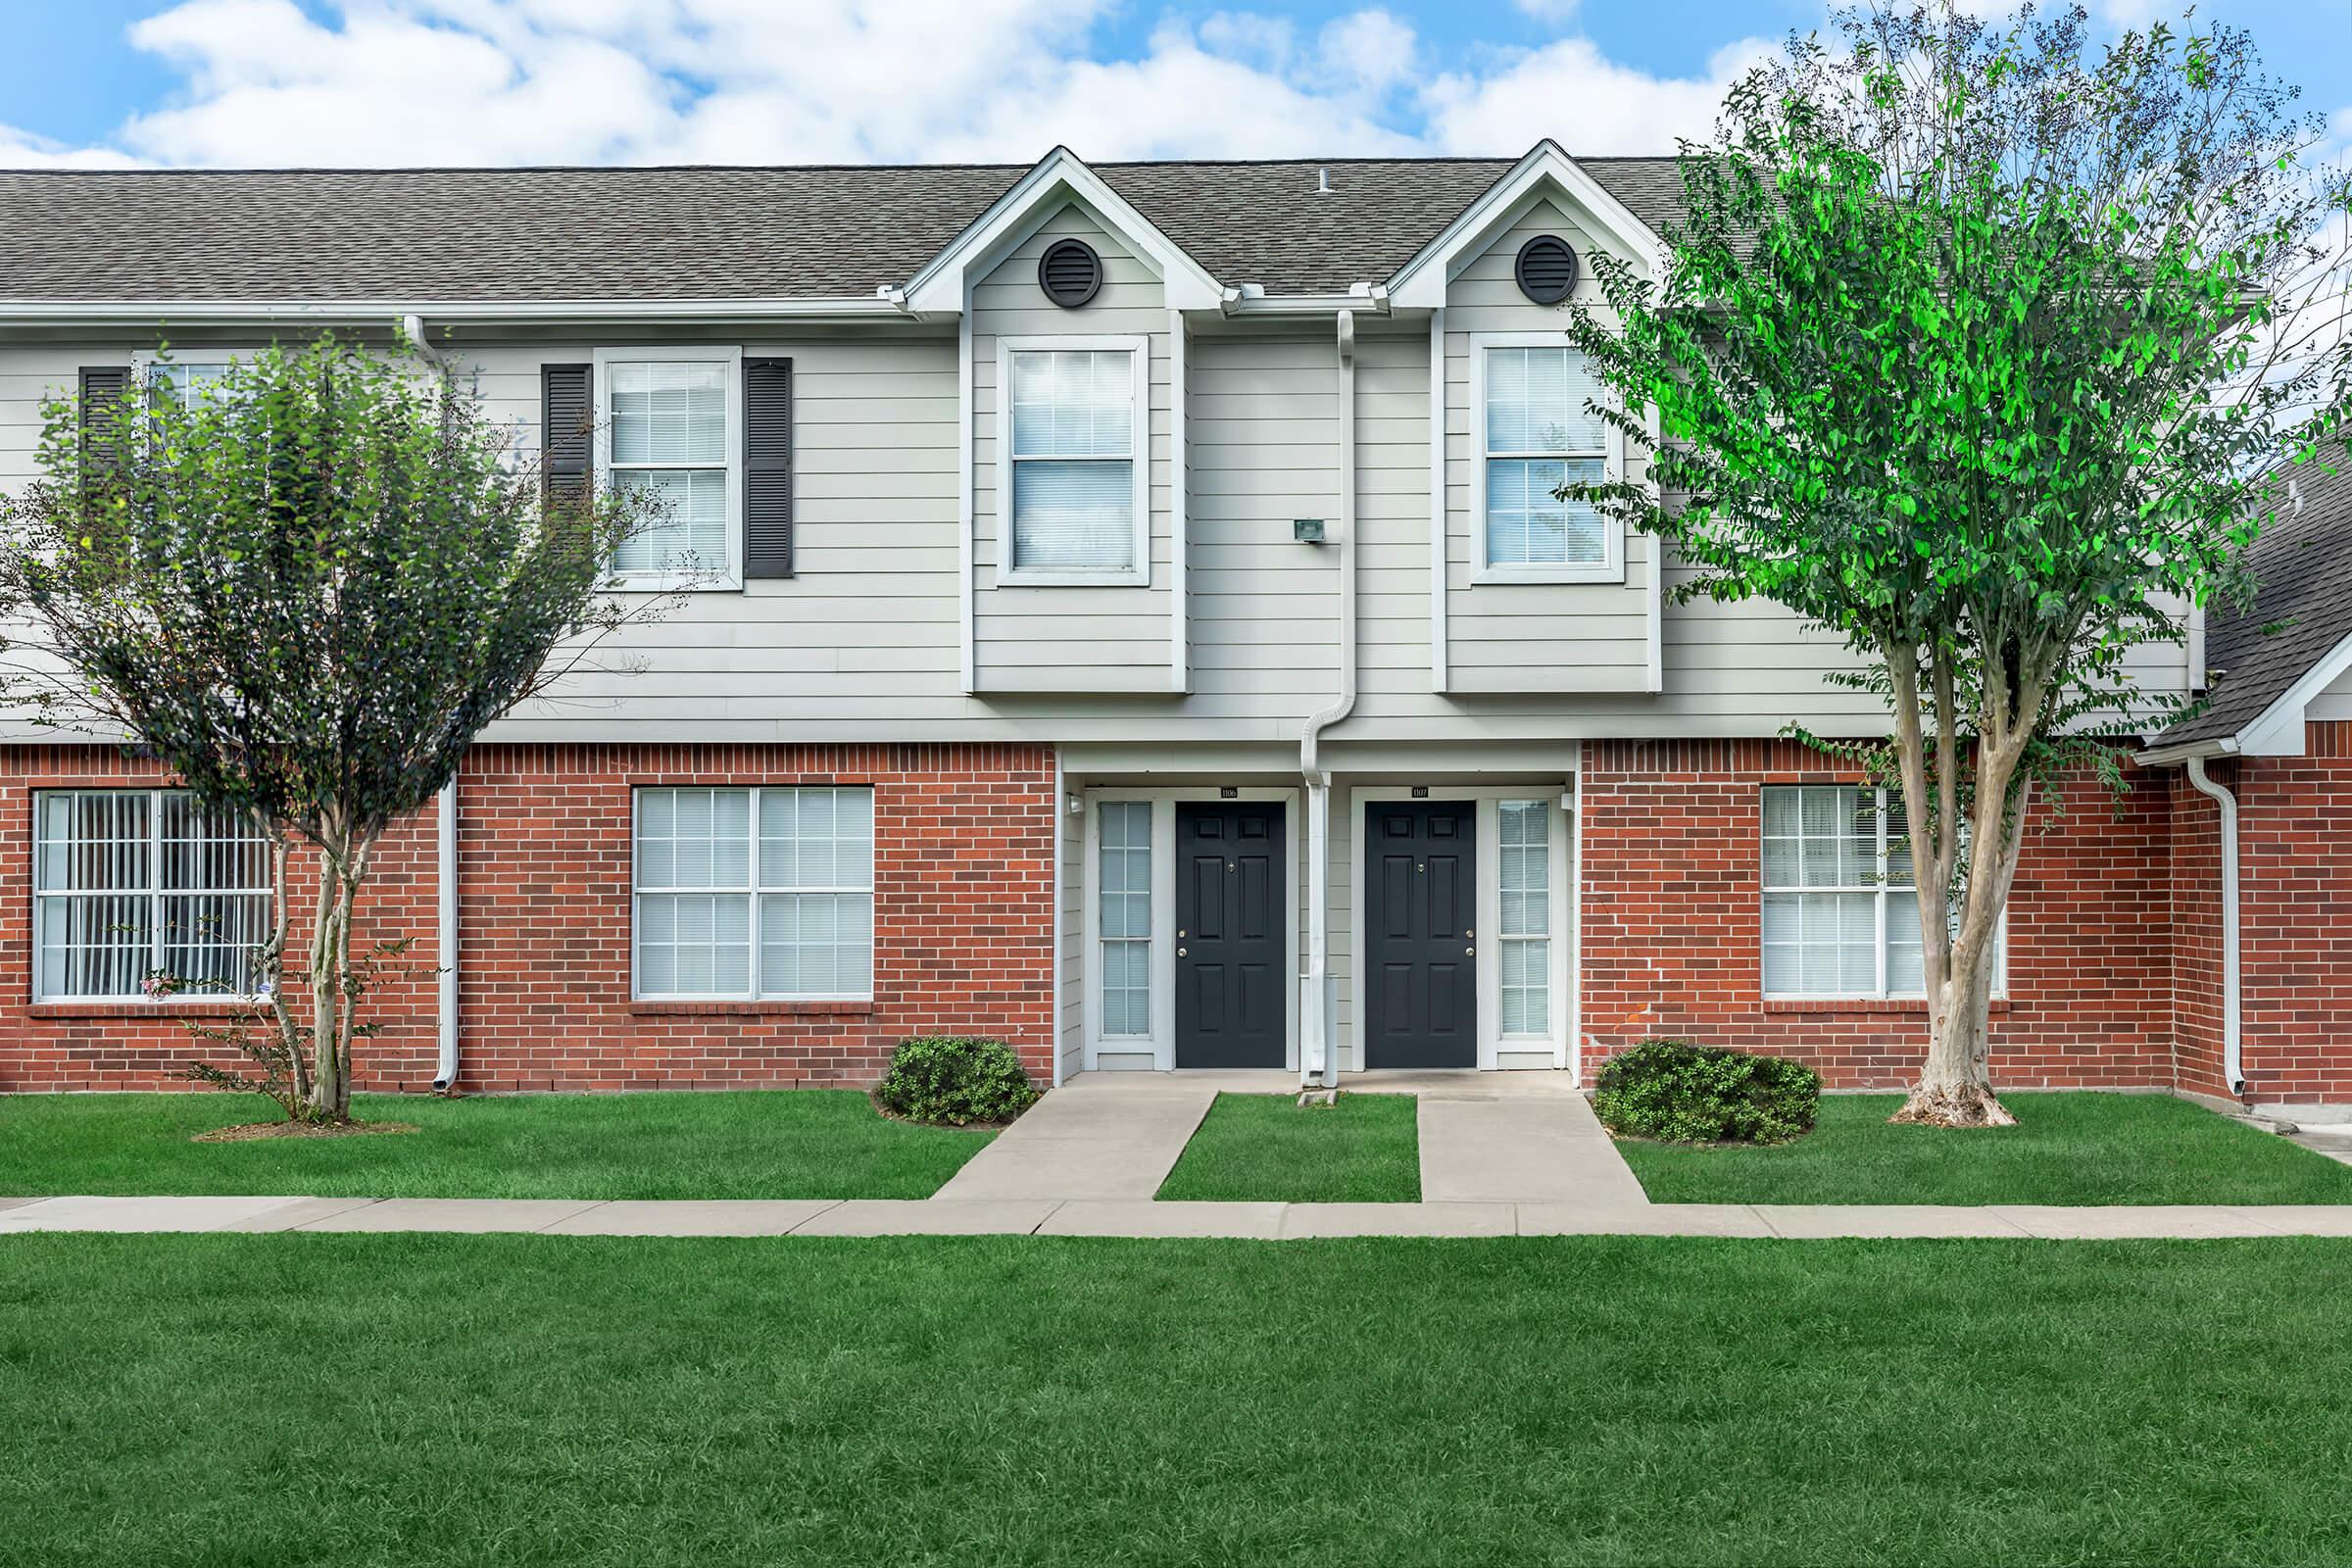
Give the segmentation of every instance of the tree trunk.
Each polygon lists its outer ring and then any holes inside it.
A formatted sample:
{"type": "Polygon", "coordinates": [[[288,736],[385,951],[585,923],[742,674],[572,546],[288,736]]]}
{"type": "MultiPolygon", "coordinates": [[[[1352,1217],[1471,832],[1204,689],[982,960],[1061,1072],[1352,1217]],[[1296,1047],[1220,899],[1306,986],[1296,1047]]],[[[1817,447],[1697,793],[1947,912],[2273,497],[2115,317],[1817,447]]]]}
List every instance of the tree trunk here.
{"type": "Polygon", "coordinates": [[[314,1067],[309,1104],[311,1120],[340,1123],[349,1120],[349,1054],[344,1038],[343,994],[347,980],[350,885],[338,862],[341,856],[330,850],[324,854],[310,954],[311,1034],[314,1067]]]}
{"type": "MultiPolygon", "coordinates": [[[[1929,1047],[1919,1079],[1892,1122],[1961,1128],[2014,1126],[2017,1120],[1999,1102],[1990,1083],[1988,1061],[1989,1014],[1999,923],[2014,878],[2031,799],[2031,777],[2019,787],[2014,811],[1997,813],[1994,833],[1985,834],[1981,820],[1971,856],[1972,867],[1961,910],[1961,941],[1954,946],[1949,973],[1929,995],[1929,1047]]],[[[2007,780],[1997,767],[1988,781],[2005,792],[2007,780]]],[[[1923,923],[1931,917],[1927,899],[1920,900],[1923,923]]]]}

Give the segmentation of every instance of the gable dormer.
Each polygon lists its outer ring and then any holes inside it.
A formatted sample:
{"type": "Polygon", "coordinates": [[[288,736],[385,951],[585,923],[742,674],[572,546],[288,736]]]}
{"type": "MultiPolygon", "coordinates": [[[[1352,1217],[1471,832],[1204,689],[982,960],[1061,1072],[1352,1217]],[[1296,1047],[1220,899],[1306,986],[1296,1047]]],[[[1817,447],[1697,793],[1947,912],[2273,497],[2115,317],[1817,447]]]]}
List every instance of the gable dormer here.
{"type": "Polygon", "coordinates": [[[1598,389],[1565,332],[1570,309],[1599,304],[1592,260],[1608,254],[1653,270],[1659,259],[1656,235],[1548,141],[1536,149],[1391,280],[1396,304],[1430,310],[1434,387],[1443,387],[1444,417],[1433,423],[1432,491],[1445,497],[1444,527],[1433,529],[1431,568],[1444,587],[1433,599],[1433,685],[1455,695],[1537,693],[1646,693],[1661,689],[1662,570],[1660,543],[1551,493],[1564,480],[1644,476],[1648,456],[1586,410],[1598,389]]]}

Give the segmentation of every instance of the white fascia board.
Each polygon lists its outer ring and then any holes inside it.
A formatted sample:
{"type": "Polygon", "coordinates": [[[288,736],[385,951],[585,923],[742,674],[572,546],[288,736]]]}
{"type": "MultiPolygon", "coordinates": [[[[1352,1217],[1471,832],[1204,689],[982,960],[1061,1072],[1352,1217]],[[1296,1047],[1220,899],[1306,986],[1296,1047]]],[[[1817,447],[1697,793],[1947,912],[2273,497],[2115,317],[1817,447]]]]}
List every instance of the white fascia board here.
{"type": "Polygon", "coordinates": [[[2348,635],[2306,670],[2297,681],[2252,720],[2228,737],[2150,748],[2136,755],[2136,760],[2150,766],[2187,760],[2188,757],[2228,755],[2292,757],[2306,755],[2305,713],[2308,704],[2352,668],[2352,635],[2348,635]]]}
{"type": "Polygon", "coordinates": [[[373,321],[416,315],[434,322],[565,322],[830,320],[907,319],[913,314],[893,300],[879,297],[773,299],[523,301],[477,300],[469,301],[389,300],[362,301],[0,301],[0,323],[65,325],[109,322],[263,322],[274,320],[373,321]]]}
{"type": "Polygon", "coordinates": [[[1615,198],[1548,137],[1543,141],[1389,280],[1389,292],[1396,308],[1434,308],[1443,305],[1455,262],[1483,250],[1522,205],[1549,185],[1592,218],[1602,232],[1656,273],[1662,270],[1665,251],[1662,237],[1615,198]]]}
{"type": "Polygon", "coordinates": [[[1078,201],[1134,246],[1139,256],[1161,279],[1167,309],[1211,310],[1219,306],[1224,289],[1200,265],[1122,198],[1068,149],[1057,147],[908,280],[904,291],[907,307],[916,314],[950,313],[960,309],[965,273],[993,266],[1035,225],[1039,208],[1078,201]]]}

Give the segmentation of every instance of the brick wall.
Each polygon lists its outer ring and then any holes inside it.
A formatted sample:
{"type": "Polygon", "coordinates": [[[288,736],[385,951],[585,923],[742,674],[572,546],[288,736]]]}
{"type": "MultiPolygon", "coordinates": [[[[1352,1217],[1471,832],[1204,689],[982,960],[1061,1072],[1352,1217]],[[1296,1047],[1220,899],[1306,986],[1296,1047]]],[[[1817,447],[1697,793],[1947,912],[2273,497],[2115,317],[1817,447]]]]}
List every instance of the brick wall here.
{"type": "MultiPolygon", "coordinates": [[[[2243,1061],[2250,1094],[2261,1101],[2352,1101],[2352,721],[2308,723],[2305,757],[2246,759],[2238,764],[2243,949],[2243,1061]]],[[[2218,909],[2214,923],[2216,995],[2218,987],[2218,909]]]]}
{"type": "MultiPolygon", "coordinates": [[[[1585,1072],[1643,1038],[1675,1037],[1791,1055],[1817,1066],[1833,1086],[1899,1088],[1914,1077],[1925,1041],[1925,1006],[1916,1003],[1766,1003],[1761,996],[1760,788],[1769,783],[1854,783],[1857,773],[1793,741],[1611,742],[1587,744],[1581,790],[1585,1072]]],[[[2086,778],[2036,805],[2009,913],[2009,1001],[1995,1004],[1992,1065],[1996,1083],[2013,1087],[2171,1085],[2172,1081],[2170,799],[2162,778],[2142,773],[2121,804],[2086,778]]]]}
{"type": "MultiPolygon", "coordinates": [[[[172,782],[157,764],[105,746],[0,747],[0,1091],[184,1088],[184,1066],[198,1056],[225,1065],[242,1065],[235,1054],[191,1038],[185,1020],[221,1023],[232,1010],[218,1001],[32,1004],[31,937],[33,793],[46,788],[149,788],[172,782]]],[[[428,808],[418,819],[397,826],[381,843],[355,930],[355,952],[383,937],[409,936],[416,943],[401,964],[437,968],[432,813],[428,808]]],[[[428,1084],[435,1053],[435,987],[430,980],[386,983],[375,1014],[385,1029],[365,1051],[379,1071],[420,1060],[428,1084]]],[[[299,863],[295,883],[304,891],[296,912],[308,911],[312,869],[299,863]]],[[[297,920],[294,942],[303,942],[308,922],[297,920]]]]}
{"type": "MultiPolygon", "coordinates": [[[[731,747],[494,746],[476,748],[460,778],[462,1085],[474,1090],[733,1087],[873,1082],[896,1042],[912,1033],[954,1031],[1007,1039],[1037,1077],[1050,1074],[1052,752],[1039,746],[877,745],[731,747]],[[874,1000],[867,1004],[635,1004],[630,997],[631,788],[641,784],[870,784],[876,797],[874,1000]]],[[[193,1048],[181,1026],[147,1004],[70,1007],[29,1006],[30,791],[44,785],[155,783],[158,771],[104,749],[12,748],[0,758],[0,1090],[171,1088],[193,1048]]],[[[432,812],[390,837],[363,901],[364,933],[417,937],[416,965],[437,965],[432,812]]],[[[362,1047],[364,1087],[427,1088],[436,1068],[436,981],[428,974],[378,995],[384,1034],[362,1047]]]]}

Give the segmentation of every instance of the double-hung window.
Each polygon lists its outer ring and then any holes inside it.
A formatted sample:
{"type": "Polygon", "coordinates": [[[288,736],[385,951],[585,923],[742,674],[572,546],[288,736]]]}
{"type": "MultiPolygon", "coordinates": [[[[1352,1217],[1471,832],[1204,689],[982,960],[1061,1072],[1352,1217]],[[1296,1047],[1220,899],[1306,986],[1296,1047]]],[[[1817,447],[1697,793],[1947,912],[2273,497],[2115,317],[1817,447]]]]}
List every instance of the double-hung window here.
{"type": "Polygon", "coordinates": [[[1587,503],[1561,500],[1556,493],[1567,482],[1598,482],[1608,474],[1608,429],[1588,405],[1599,392],[1584,355],[1551,339],[1481,341],[1476,351],[1480,379],[1477,403],[1481,448],[1478,464],[1484,575],[1544,581],[1612,580],[1623,573],[1617,527],[1587,503]]]}
{"type": "MultiPolygon", "coordinates": [[[[1912,865],[1899,793],[1865,786],[1768,786],[1762,791],[1763,992],[1773,998],[1913,998],[1924,995],[1923,962],[1912,865]]],[[[1998,986],[2005,959],[2001,935],[1996,932],[1995,982],[1998,986]]]]}
{"type": "Polygon", "coordinates": [[[1146,1037],[1152,1034],[1150,982],[1152,886],[1152,804],[1144,801],[1104,801],[1099,807],[1098,914],[1102,963],[1101,1033],[1103,1037],[1146,1037]]]}
{"type": "Polygon", "coordinates": [[[59,790],[36,794],[33,901],[34,997],[36,1001],[161,998],[178,990],[193,996],[245,996],[254,987],[253,950],[269,936],[272,903],[269,840],[258,827],[225,810],[200,805],[189,792],[170,790],[59,790]]]}
{"type": "Polygon", "coordinates": [[[1504,1036],[1548,1036],[1551,1031],[1550,814],[1546,801],[1502,801],[1497,808],[1499,851],[1499,950],[1501,1031],[1504,1036]]]}
{"type": "Polygon", "coordinates": [[[1008,583],[1053,581],[1141,583],[1148,579],[1145,347],[1142,339],[1005,340],[1000,351],[1000,505],[1005,518],[1000,579],[1008,583]]]}
{"type": "Polygon", "coordinates": [[[735,586],[738,561],[738,498],[741,488],[740,350],[732,346],[667,349],[598,350],[595,363],[605,414],[597,433],[605,483],[616,493],[640,498],[649,521],[619,548],[612,564],[615,578],[648,586],[735,586]]]}
{"type": "Polygon", "coordinates": [[[742,1000],[788,999],[859,1000],[871,997],[873,898],[873,806],[871,789],[857,787],[697,788],[644,788],[636,792],[635,899],[636,990],[639,997],[742,1000]]]}
{"type": "Polygon", "coordinates": [[[210,388],[225,377],[230,368],[227,362],[157,361],[146,366],[147,394],[151,402],[173,402],[185,407],[205,395],[210,388]]]}

